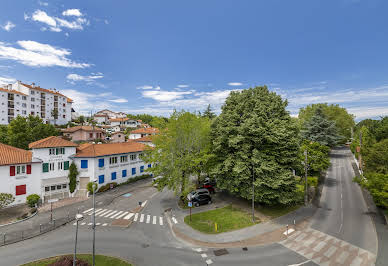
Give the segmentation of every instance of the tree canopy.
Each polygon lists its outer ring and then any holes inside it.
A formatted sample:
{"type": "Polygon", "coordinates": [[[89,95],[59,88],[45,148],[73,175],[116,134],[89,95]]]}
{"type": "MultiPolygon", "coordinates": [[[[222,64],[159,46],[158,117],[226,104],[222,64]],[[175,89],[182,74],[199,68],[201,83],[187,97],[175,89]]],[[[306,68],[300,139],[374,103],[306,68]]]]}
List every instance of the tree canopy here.
{"type": "MultiPolygon", "coordinates": [[[[317,142],[304,141],[301,147],[299,157],[299,162],[305,162],[305,157],[304,153],[307,149],[308,157],[307,155],[308,174],[312,176],[320,175],[321,171],[325,170],[329,167],[330,163],[329,154],[330,148],[326,146],[322,145],[317,142]]],[[[299,165],[299,174],[302,175],[304,174],[304,165],[299,165]]]]}
{"type": "Polygon", "coordinates": [[[216,115],[213,111],[210,105],[211,104],[209,104],[206,109],[203,113],[202,116],[207,118],[211,120],[216,117],[216,115]]]}
{"type": "Polygon", "coordinates": [[[227,190],[246,199],[252,199],[252,173],[254,173],[255,201],[267,204],[289,204],[295,201],[296,195],[296,181],[291,171],[297,164],[299,148],[298,129],[294,119],[292,120],[288,111],[286,111],[287,101],[283,101],[280,96],[270,91],[265,86],[252,88],[238,92],[231,92],[222,108],[222,112],[214,121],[211,132],[212,142],[212,150],[214,154],[214,169],[213,173],[217,179],[217,184],[219,188],[227,190]]]}

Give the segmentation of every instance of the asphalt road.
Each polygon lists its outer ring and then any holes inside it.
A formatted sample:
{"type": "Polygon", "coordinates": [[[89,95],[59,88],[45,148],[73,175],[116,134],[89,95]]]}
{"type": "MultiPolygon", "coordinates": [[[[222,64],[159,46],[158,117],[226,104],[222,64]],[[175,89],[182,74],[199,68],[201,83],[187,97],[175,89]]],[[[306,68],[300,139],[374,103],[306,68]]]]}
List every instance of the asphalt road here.
{"type": "Polygon", "coordinates": [[[377,250],[377,237],[373,221],[368,213],[368,209],[363,197],[360,187],[352,181],[355,175],[352,166],[353,158],[348,148],[337,148],[332,151],[331,160],[331,166],[328,172],[322,192],[322,196],[320,202],[320,207],[312,218],[311,227],[315,229],[338,238],[376,254],[377,250]]]}

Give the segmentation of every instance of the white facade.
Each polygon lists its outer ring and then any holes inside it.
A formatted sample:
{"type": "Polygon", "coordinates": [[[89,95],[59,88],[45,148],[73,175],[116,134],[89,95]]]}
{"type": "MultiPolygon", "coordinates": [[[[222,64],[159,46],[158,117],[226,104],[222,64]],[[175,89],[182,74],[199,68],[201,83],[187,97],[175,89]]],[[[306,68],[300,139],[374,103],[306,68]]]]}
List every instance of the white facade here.
{"type": "Polygon", "coordinates": [[[29,115],[39,116],[46,123],[55,123],[60,125],[68,123],[71,119],[72,114],[71,111],[72,104],[70,100],[56,91],[48,90],[43,89],[34,85],[27,85],[17,81],[16,83],[2,86],[5,90],[0,90],[0,124],[7,124],[19,115],[25,117],[29,115]],[[52,110],[57,110],[58,114],[57,120],[52,114],[52,110]]]}
{"type": "Polygon", "coordinates": [[[142,134],[136,134],[130,133],[129,138],[130,139],[138,139],[142,137],[142,134]]]}
{"type": "Polygon", "coordinates": [[[8,206],[10,206],[25,203],[27,196],[32,194],[36,194],[40,195],[41,190],[40,185],[41,163],[37,162],[30,162],[32,163],[24,164],[4,165],[0,166],[0,174],[2,181],[0,187],[0,193],[7,193],[11,194],[15,197],[15,201],[8,206]],[[27,174],[27,165],[30,165],[31,169],[31,173],[27,174]],[[15,171],[14,175],[11,175],[10,171],[11,167],[14,167],[15,171]]]}

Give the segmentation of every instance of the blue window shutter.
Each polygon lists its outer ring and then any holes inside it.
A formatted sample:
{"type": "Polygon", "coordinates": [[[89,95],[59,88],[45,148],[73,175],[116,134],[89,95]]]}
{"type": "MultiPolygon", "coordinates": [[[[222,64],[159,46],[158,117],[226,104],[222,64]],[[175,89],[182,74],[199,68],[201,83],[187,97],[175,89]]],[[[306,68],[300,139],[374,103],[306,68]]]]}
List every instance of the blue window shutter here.
{"type": "Polygon", "coordinates": [[[127,176],[127,170],[122,170],[122,176],[123,178],[127,176]]]}
{"type": "Polygon", "coordinates": [[[104,175],[100,175],[99,178],[99,184],[103,184],[104,182],[104,175]]]}
{"type": "Polygon", "coordinates": [[[99,167],[104,167],[104,159],[102,158],[103,159],[99,159],[99,167]]]}
{"type": "Polygon", "coordinates": [[[111,175],[111,180],[116,180],[116,172],[112,172],[111,175]]]}
{"type": "Polygon", "coordinates": [[[143,173],[144,171],[144,166],[140,166],[140,172],[143,173]]]}
{"type": "Polygon", "coordinates": [[[151,168],[151,164],[148,164],[148,168],[151,168]]]}
{"type": "Polygon", "coordinates": [[[84,169],[88,168],[88,160],[81,160],[81,168],[84,169]]]}
{"type": "Polygon", "coordinates": [[[136,168],[132,168],[132,175],[135,175],[136,173],[136,168]]]}

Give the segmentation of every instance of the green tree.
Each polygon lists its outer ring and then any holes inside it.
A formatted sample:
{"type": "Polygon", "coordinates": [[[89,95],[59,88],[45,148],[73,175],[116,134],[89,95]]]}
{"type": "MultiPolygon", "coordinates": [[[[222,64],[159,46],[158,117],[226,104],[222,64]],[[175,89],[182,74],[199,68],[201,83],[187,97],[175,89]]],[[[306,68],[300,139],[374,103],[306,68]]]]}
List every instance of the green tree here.
{"type": "MultiPolygon", "coordinates": [[[[321,171],[325,170],[329,167],[330,163],[329,154],[330,148],[326,146],[322,145],[317,142],[304,141],[301,147],[299,157],[299,162],[305,162],[305,157],[304,153],[307,149],[308,154],[307,158],[308,172],[309,175],[319,175],[321,171]]],[[[300,175],[304,175],[304,165],[300,165],[298,170],[300,175]]]]}
{"type": "MultiPolygon", "coordinates": [[[[376,143],[368,149],[366,154],[363,154],[364,164],[365,165],[364,170],[366,172],[373,172],[383,174],[388,174],[388,138],[376,143]]],[[[363,149],[363,147],[361,151],[362,153],[363,149]]]]}
{"type": "Polygon", "coordinates": [[[194,174],[198,175],[200,167],[207,164],[210,141],[209,135],[210,131],[210,124],[209,120],[189,112],[182,111],[180,112],[174,112],[169,119],[165,130],[161,130],[160,134],[153,136],[154,149],[150,148],[144,152],[143,160],[148,163],[154,163],[151,170],[154,176],[164,176],[158,182],[160,189],[166,186],[178,193],[182,194],[189,185],[189,177],[194,174]]]}
{"type": "Polygon", "coordinates": [[[8,144],[8,126],[6,125],[0,125],[0,143],[8,144]]]}
{"type": "Polygon", "coordinates": [[[205,117],[206,117],[211,120],[216,117],[215,113],[212,110],[210,104],[209,104],[206,109],[203,113],[202,116],[205,117]]]}
{"type": "Polygon", "coordinates": [[[334,121],[337,129],[338,134],[343,137],[341,142],[347,142],[345,141],[351,138],[351,130],[355,125],[354,119],[354,115],[348,113],[346,109],[341,107],[337,104],[335,105],[333,104],[329,105],[326,103],[320,103],[318,104],[312,104],[300,109],[299,116],[298,116],[301,121],[302,125],[308,122],[315,113],[317,109],[321,108],[323,112],[328,120],[334,121]]]}
{"type": "Polygon", "coordinates": [[[97,191],[98,187],[97,183],[93,182],[88,182],[87,187],[87,189],[91,195],[93,193],[93,189],[95,191],[97,191]]]}
{"type": "Polygon", "coordinates": [[[378,207],[379,206],[388,209],[388,174],[385,174],[372,172],[370,173],[366,173],[366,178],[364,179],[360,179],[359,181],[362,186],[368,189],[371,194],[372,194],[374,201],[378,207]]]}
{"type": "Polygon", "coordinates": [[[59,109],[55,108],[51,111],[51,115],[54,119],[54,125],[56,125],[56,121],[58,118],[58,110],[59,109]]]}
{"type": "Polygon", "coordinates": [[[274,92],[270,92],[266,86],[252,88],[238,92],[231,92],[222,108],[222,112],[214,121],[211,132],[214,156],[214,174],[217,179],[218,187],[247,199],[252,199],[252,173],[254,173],[255,201],[267,204],[290,204],[296,200],[296,181],[292,173],[297,164],[299,149],[298,127],[286,109],[287,101],[283,101],[281,97],[274,92]]]}
{"type": "Polygon", "coordinates": [[[28,149],[28,144],[35,141],[51,136],[58,135],[58,132],[54,126],[49,124],[44,124],[42,120],[39,117],[30,115],[29,117],[24,117],[18,116],[13,120],[11,122],[8,127],[8,144],[12,146],[24,149],[28,149]]]}
{"type": "Polygon", "coordinates": [[[78,119],[78,121],[81,125],[85,125],[84,124],[86,120],[85,116],[81,115],[80,115],[78,119]]]}
{"type": "Polygon", "coordinates": [[[302,138],[309,141],[318,142],[319,144],[331,147],[335,146],[338,142],[340,138],[337,133],[337,128],[336,130],[335,122],[327,119],[325,114],[323,113],[323,109],[319,107],[315,111],[314,115],[310,119],[305,122],[301,131],[302,138]]]}
{"type": "Polygon", "coordinates": [[[15,199],[13,195],[8,193],[0,193],[0,209],[1,209],[7,206],[13,202],[14,202],[15,199]]]}
{"type": "Polygon", "coordinates": [[[375,137],[377,141],[380,141],[384,139],[388,139],[388,116],[382,118],[381,119],[377,124],[376,128],[375,137]]]}
{"type": "Polygon", "coordinates": [[[166,126],[168,121],[169,120],[165,118],[160,116],[161,117],[156,116],[154,117],[153,117],[150,123],[149,123],[151,127],[162,129],[166,128],[166,126]]]}
{"type": "Polygon", "coordinates": [[[27,197],[26,199],[29,206],[31,208],[35,207],[35,206],[38,202],[40,198],[40,196],[36,194],[32,194],[28,196],[27,197]]]}
{"type": "Polygon", "coordinates": [[[75,190],[77,183],[77,177],[79,173],[76,164],[73,162],[72,162],[69,168],[69,176],[68,174],[69,182],[69,187],[70,193],[73,193],[75,190]]]}

